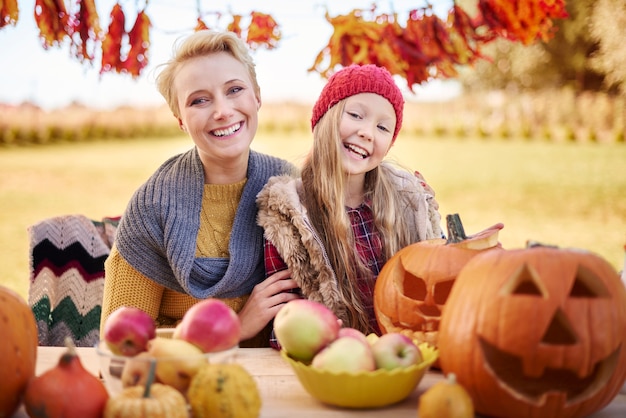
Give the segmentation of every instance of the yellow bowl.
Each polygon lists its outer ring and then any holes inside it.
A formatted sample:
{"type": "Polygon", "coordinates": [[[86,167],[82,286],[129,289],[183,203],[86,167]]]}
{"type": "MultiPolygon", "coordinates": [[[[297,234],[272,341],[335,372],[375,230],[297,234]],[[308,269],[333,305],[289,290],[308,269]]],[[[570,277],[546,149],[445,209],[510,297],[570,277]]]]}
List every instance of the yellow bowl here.
{"type": "Polygon", "coordinates": [[[345,372],[337,373],[318,369],[293,359],[282,349],[281,356],[290,364],[302,385],[308,393],[319,401],[332,405],[351,408],[373,408],[387,406],[401,401],[410,395],[423,377],[425,373],[438,357],[437,349],[425,343],[419,345],[423,358],[421,363],[405,368],[398,368],[390,371],[381,369],[370,372],[349,373],[345,372]]]}

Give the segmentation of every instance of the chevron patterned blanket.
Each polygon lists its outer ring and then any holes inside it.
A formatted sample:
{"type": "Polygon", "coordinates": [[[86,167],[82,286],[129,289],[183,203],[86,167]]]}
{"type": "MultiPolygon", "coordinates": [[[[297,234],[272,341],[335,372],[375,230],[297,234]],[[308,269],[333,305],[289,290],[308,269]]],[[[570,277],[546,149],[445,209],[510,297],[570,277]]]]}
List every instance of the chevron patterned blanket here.
{"type": "Polygon", "coordinates": [[[70,335],[76,346],[93,346],[99,341],[99,331],[104,282],[104,262],[110,252],[119,218],[105,218],[101,221],[94,221],[82,215],[64,215],[43,220],[29,227],[28,232],[30,240],[30,280],[28,300],[37,322],[40,346],[63,346],[65,337],[70,335]]]}

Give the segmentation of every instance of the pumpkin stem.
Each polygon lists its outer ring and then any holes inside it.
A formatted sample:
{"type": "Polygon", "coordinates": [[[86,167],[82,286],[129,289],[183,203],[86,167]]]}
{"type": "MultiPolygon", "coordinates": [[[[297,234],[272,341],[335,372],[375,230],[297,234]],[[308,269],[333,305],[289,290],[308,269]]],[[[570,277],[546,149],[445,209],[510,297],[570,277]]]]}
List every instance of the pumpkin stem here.
{"type": "Polygon", "coordinates": [[[467,236],[460,218],[459,214],[446,215],[447,228],[448,232],[447,244],[453,243],[457,243],[467,239],[467,236]]]}
{"type": "Polygon", "coordinates": [[[150,396],[150,392],[153,381],[154,383],[155,375],[156,363],[156,359],[151,359],[150,362],[150,366],[148,374],[144,391],[143,396],[143,398],[149,398],[150,396]]]}
{"type": "Polygon", "coordinates": [[[537,241],[531,240],[527,240],[526,243],[526,248],[528,249],[537,247],[548,248],[558,248],[558,246],[554,245],[545,244],[537,241]]]}
{"type": "Polygon", "coordinates": [[[67,349],[67,354],[71,356],[75,356],[76,354],[76,347],[71,337],[67,336],[64,339],[64,343],[67,349]]]}

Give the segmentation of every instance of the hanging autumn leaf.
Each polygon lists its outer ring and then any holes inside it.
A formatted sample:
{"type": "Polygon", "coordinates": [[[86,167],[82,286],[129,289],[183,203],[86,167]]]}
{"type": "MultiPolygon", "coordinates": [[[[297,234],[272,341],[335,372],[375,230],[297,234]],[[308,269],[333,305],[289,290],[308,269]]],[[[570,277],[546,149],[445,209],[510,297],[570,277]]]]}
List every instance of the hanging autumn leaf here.
{"type": "Polygon", "coordinates": [[[253,11],[251,14],[251,22],[247,31],[247,43],[253,50],[260,46],[264,46],[268,49],[272,49],[276,47],[281,38],[281,34],[278,25],[271,15],[253,11]]]}
{"type": "Polygon", "coordinates": [[[206,30],[209,29],[209,28],[203,20],[199,17],[197,19],[196,25],[194,29],[194,31],[206,30]]]}
{"type": "Polygon", "coordinates": [[[72,48],[76,57],[81,61],[87,61],[91,62],[94,59],[96,42],[100,41],[102,36],[102,31],[94,0],[79,0],[78,3],[79,10],[74,17],[72,25],[72,32],[71,36],[72,42],[72,48]]]}
{"type": "Polygon", "coordinates": [[[19,16],[19,10],[17,0],[0,0],[0,28],[1,28],[7,25],[11,25],[15,26],[18,20],[19,16]]]}
{"type": "Polygon", "coordinates": [[[122,64],[121,53],[123,38],[125,34],[125,15],[120,4],[116,3],[113,7],[110,14],[110,23],[106,34],[102,42],[102,56],[100,73],[108,72],[112,71],[119,72],[122,70],[122,64]]]}
{"type": "Polygon", "coordinates": [[[566,18],[568,15],[565,9],[565,0],[521,0],[513,2],[506,0],[479,0],[478,7],[482,21],[489,29],[499,36],[528,45],[539,39],[547,42],[555,34],[552,19],[559,18],[566,18]]]}
{"type": "Polygon", "coordinates": [[[150,20],[144,9],[142,11],[138,13],[136,20],[129,34],[129,40],[130,48],[127,56],[123,64],[123,68],[135,78],[141,75],[142,70],[148,65],[148,58],[147,53],[150,42],[149,30],[151,26],[150,20]]]}
{"type": "Polygon", "coordinates": [[[240,37],[241,37],[242,31],[241,23],[242,17],[241,15],[234,15],[233,14],[231,23],[227,25],[227,31],[233,32],[234,33],[240,37]]]}
{"type": "Polygon", "coordinates": [[[40,33],[40,37],[43,42],[43,47],[46,49],[52,46],[57,46],[68,36],[71,30],[69,27],[69,17],[63,0],[36,0],[34,13],[36,22],[40,33]]]}

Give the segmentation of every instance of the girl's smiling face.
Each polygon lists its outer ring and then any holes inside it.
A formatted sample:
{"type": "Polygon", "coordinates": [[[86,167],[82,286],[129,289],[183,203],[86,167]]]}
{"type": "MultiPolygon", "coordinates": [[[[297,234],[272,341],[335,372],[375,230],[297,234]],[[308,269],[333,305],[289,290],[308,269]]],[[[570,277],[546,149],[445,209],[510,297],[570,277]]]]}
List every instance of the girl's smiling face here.
{"type": "Polygon", "coordinates": [[[261,103],[260,98],[255,95],[253,84],[244,65],[227,52],[219,52],[191,59],[181,66],[175,80],[175,89],[180,110],[180,124],[190,135],[204,159],[232,159],[247,155],[258,126],[258,110],[261,103]]]}
{"type": "Polygon", "coordinates": [[[382,96],[374,93],[362,93],[347,97],[344,110],[341,118],[339,130],[343,148],[342,161],[345,173],[351,175],[362,175],[375,168],[380,164],[391,147],[396,121],[396,115],[392,104],[382,96]]]}

